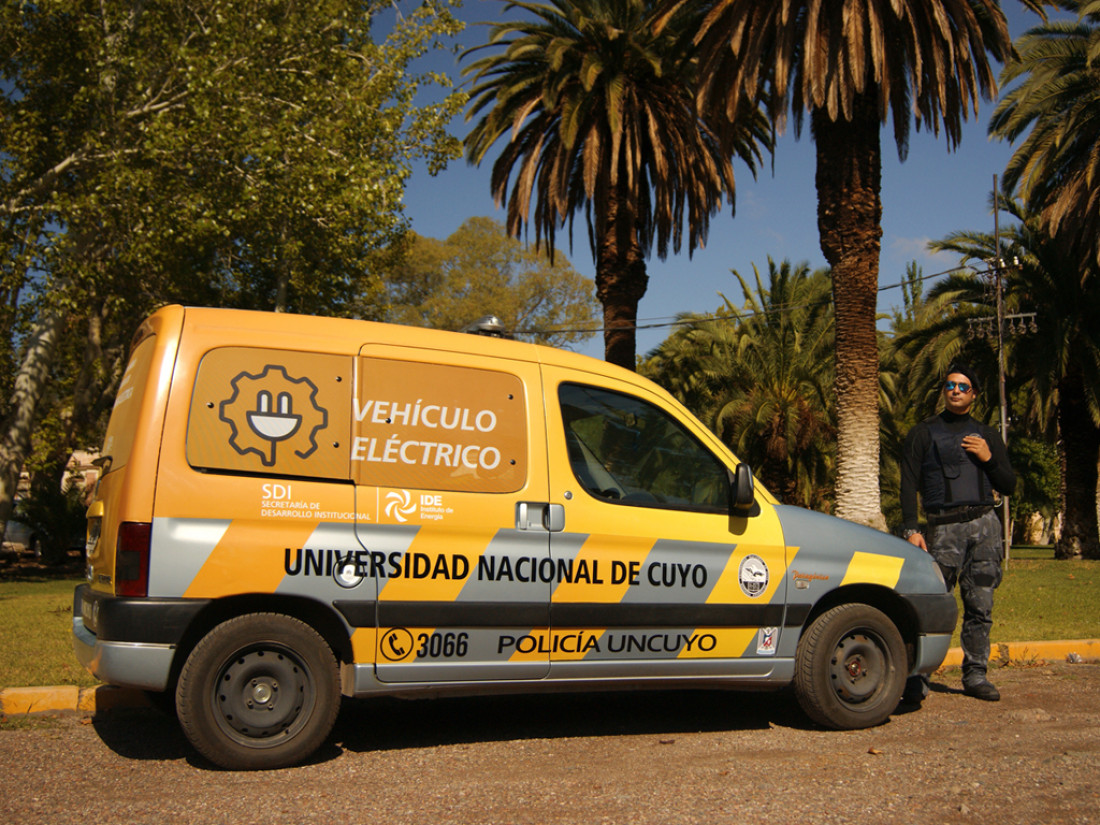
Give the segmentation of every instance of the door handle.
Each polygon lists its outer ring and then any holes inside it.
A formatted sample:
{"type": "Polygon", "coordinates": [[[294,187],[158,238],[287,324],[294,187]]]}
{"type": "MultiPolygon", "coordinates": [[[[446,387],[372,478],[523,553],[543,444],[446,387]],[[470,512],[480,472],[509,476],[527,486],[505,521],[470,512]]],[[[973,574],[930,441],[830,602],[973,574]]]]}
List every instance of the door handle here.
{"type": "Polygon", "coordinates": [[[560,532],[565,528],[565,514],[564,505],[545,502],[516,502],[516,529],[524,531],[537,531],[560,532]]]}
{"type": "Polygon", "coordinates": [[[550,532],[560,532],[564,530],[565,526],[565,512],[564,505],[548,503],[545,507],[544,512],[544,526],[550,532]]]}

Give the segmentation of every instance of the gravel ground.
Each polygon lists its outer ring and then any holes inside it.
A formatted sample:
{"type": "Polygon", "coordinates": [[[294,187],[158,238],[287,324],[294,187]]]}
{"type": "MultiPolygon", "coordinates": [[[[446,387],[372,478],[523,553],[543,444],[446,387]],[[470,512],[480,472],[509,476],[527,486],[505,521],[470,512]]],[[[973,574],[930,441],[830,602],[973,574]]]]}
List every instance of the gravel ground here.
{"type": "Polygon", "coordinates": [[[899,712],[880,728],[850,732],[819,731],[804,719],[790,694],[683,692],[455,699],[413,702],[386,700],[346,702],[332,739],[309,765],[275,772],[232,773],[215,770],[191,751],[174,721],[150,709],[115,710],[90,718],[70,713],[46,720],[8,720],[0,729],[0,822],[21,825],[191,823],[538,823],[803,823],[1100,823],[1100,664],[1055,664],[999,669],[992,674],[1004,697],[998,704],[963,697],[957,670],[936,676],[933,693],[919,711],[899,712]]]}

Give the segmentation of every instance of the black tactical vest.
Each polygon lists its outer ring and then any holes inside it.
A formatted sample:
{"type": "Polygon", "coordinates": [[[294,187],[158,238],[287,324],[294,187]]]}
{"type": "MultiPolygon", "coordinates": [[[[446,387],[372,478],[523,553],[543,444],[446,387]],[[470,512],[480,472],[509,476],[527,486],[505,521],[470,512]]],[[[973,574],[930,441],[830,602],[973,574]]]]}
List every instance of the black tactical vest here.
{"type": "Polygon", "coordinates": [[[946,508],[993,503],[992,488],[984,472],[973,458],[962,447],[963,437],[972,434],[982,435],[980,425],[971,419],[965,428],[957,432],[950,430],[940,417],[936,416],[927,421],[932,438],[931,443],[922,463],[922,503],[926,511],[933,512],[946,508]]]}

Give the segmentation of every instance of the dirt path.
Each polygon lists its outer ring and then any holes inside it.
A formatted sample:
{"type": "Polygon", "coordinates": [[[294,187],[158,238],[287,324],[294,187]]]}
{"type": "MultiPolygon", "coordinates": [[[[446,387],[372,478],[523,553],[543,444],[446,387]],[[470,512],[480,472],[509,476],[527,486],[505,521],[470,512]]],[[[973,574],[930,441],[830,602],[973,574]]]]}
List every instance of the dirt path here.
{"type": "Polygon", "coordinates": [[[0,821],[25,825],[75,823],[303,823],[605,823],[881,823],[1100,823],[1100,664],[1057,664],[999,669],[993,675],[1005,698],[994,704],[963,697],[956,672],[937,677],[934,691],[920,711],[899,714],[878,729],[830,733],[811,727],[789,695],[694,692],[493,698],[407,702],[388,700],[346,702],[333,739],[310,765],[283,771],[245,774],[216,771],[195,756],[173,722],[151,710],[116,710],[91,720],[72,715],[22,728],[0,727],[0,821]]]}

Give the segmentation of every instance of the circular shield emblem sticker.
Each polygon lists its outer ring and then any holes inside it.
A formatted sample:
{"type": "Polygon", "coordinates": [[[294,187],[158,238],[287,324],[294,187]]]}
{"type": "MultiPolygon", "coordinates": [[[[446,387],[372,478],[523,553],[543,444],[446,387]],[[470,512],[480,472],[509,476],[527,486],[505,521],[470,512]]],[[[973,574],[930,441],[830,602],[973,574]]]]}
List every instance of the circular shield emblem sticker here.
{"type": "Polygon", "coordinates": [[[762,558],[753,554],[749,554],[741,562],[739,568],[739,580],[742,591],[748,596],[754,598],[758,597],[766,591],[769,580],[769,573],[767,565],[762,558]]]}

